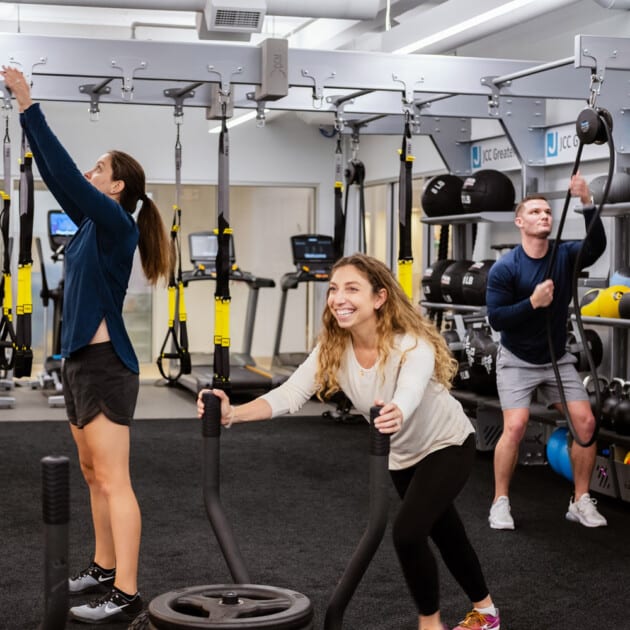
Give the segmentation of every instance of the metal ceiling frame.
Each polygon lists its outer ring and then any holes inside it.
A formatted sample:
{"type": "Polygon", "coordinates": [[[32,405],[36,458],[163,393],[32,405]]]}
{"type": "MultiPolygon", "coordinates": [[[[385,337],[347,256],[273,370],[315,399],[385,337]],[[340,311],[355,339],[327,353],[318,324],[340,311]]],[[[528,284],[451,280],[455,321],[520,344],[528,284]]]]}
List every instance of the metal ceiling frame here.
{"type": "MultiPolygon", "coordinates": [[[[398,55],[387,53],[290,49],[276,69],[287,77],[288,95],[277,100],[255,101],[255,90],[263,81],[263,51],[261,46],[206,42],[184,43],[76,38],[2,33],[0,37],[0,57],[5,65],[19,66],[32,80],[34,99],[73,102],[89,102],[97,111],[99,103],[127,103],[178,107],[180,115],[186,107],[211,107],[219,94],[230,95],[234,108],[239,108],[326,112],[347,122],[346,131],[359,124],[362,134],[401,134],[404,113],[413,112],[420,133],[431,137],[450,170],[466,171],[471,118],[494,118],[500,122],[523,165],[525,181],[539,179],[543,164],[541,135],[547,125],[545,104],[548,99],[583,100],[586,104],[594,75],[603,89],[597,95],[598,105],[608,108],[613,117],[618,153],[630,153],[630,130],[625,113],[630,107],[625,85],[630,64],[630,39],[576,35],[574,57],[542,65],[520,60],[429,55],[398,55]]],[[[7,92],[1,92],[7,107],[7,92]]]]}

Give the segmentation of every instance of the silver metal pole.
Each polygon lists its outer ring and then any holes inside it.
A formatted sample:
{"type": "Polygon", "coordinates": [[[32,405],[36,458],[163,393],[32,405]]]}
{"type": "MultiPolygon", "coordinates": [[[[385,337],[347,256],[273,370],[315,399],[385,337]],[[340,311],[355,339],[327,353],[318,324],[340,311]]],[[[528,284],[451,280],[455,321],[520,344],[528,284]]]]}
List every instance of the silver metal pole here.
{"type": "Polygon", "coordinates": [[[516,79],[527,77],[538,73],[572,64],[575,60],[574,56],[542,64],[509,74],[493,78],[492,83],[497,86],[510,82],[516,79]]]}

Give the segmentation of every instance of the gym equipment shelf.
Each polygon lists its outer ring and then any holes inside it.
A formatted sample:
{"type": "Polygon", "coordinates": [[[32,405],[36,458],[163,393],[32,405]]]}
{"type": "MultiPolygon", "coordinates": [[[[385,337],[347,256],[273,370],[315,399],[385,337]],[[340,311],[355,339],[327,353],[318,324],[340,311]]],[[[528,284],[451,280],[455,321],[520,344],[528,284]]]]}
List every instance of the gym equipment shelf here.
{"type": "Polygon", "coordinates": [[[435,224],[439,225],[446,224],[466,224],[474,222],[501,223],[509,222],[514,219],[514,212],[481,212],[479,213],[470,213],[438,217],[423,217],[420,222],[431,225],[435,224]]]}
{"type": "MultiPolygon", "coordinates": [[[[583,322],[595,325],[608,326],[623,328],[630,328],[630,319],[614,318],[595,317],[591,317],[583,316],[582,319],[583,322]]],[[[571,320],[575,321],[576,318],[575,315],[571,315],[571,320]]]]}

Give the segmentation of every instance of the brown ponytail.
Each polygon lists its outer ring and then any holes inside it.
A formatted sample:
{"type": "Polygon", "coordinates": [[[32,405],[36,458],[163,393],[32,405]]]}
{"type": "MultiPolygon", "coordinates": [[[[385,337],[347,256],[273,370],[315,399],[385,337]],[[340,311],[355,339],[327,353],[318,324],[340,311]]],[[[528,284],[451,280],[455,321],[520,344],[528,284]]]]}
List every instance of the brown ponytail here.
{"type": "Polygon", "coordinates": [[[171,255],[170,238],[157,206],[149,197],[144,198],[137,220],[139,231],[139,252],[144,273],[151,284],[156,284],[161,277],[168,281],[171,268],[171,255]]]}
{"type": "Polygon", "coordinates": [[[146,180],[143,168],[132,156],[120,151],[114,150],[109,152],[111,159],[113,180],[122,180],[125,184],[120,197],[120,203],[125,210],[131,214],[135,212],[138,201],[143,201],[137,220],[139,231],[139,252],[144,273],[151,284],[156,284],[161,276],[168,282],[171,266],[171,251],[169,234],[156,205],[145,193],[146,180]]]}

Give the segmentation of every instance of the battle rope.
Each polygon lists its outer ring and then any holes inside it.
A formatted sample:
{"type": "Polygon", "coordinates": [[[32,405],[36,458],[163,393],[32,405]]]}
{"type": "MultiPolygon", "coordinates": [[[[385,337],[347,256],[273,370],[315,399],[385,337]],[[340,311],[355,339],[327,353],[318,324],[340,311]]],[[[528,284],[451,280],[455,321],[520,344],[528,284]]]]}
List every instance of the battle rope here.
{"type": "MultiPolygon", "coordinates": [[[[600,121],[604,128],[609,149],[609,170],[602,198],[588,227],[583,241],[576,257],[572,278],[572,291],[576,322],[584,347],[584,352],[589,366],[589,370],[595,382],[599,382],[591,351],[588,345],[579,306],[578,293],[578,278],[580,270],[580,264],[585,244],[601,213],[603,206],[607,200],[614,171],[614,144],[610,127],[604,116],[599,116],[600,121]]],[[[596,407],[594,431],[590,439],[585,441],[578,436],[568,411],[566,398],[557,363],[557,359],[553,345],[553,338],[551,326],[551,314],[547,308],[546,321],[547,337],[553,370],[558,386],[564,416],[571,434],[576,443],[580,446],[586,448],[595,443],[599,432],[601,420],[601,395],[598,385],[595,389],[596,407]]],[[[571,197],[570,187],[566,196],[556,238],[552,250],[546,274],[546,279],[551,277],[571,197]]],[[[578,173],[584,142],[580,139],[571,177],[578,173]]]]}

